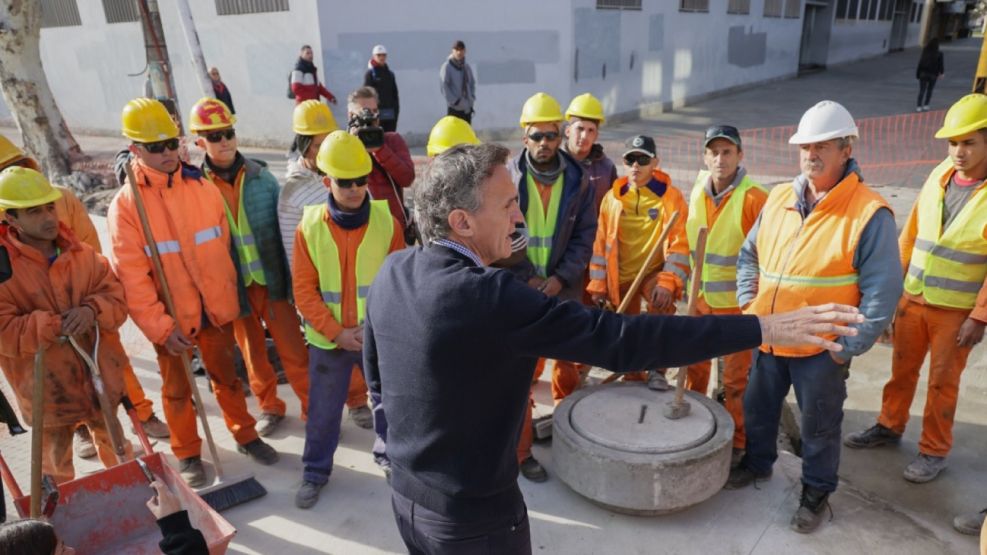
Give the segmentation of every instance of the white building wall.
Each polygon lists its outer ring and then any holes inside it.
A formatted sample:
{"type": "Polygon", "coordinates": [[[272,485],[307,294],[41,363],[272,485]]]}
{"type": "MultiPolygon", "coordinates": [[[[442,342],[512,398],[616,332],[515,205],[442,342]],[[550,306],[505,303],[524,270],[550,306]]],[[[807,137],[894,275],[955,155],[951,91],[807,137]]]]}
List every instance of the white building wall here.
{"type": "MultiPolygon", "coordinates": [[[[503,0],[497,2],[358,0],[291,0],[289,12],[218,16],[213,0],[190,1],[207,64],[218,66],[234,98],[240,135],[252,143],[285,144],[290,140],[293,100],[286,98],[287,78],[302,44],[312,44],[323,83],[341,99],[332,109],[340,124],[345,124],[345,95],[361,84],[373,44],[383,43],[389,49],[389,63],[396,74],[402,99],[399,130],[413,141],[421,141],[446,108],[439,87],[438,70],[457,38],[467,43],[467,58],[478,79],[475,128],[516,132],[521,105],[531,95],[541,90],[555,96],[564,107],[573,96],[589,91],[603,100],[607,114],[634,114],[657,107],[668,108],[722,90],[793,75],[797,72],[802,18],[763,18],[764,0],[752,0],[749,15],[726,14],[727,0],[711,0],[708,13],[680,13],[678,1],[643,2],[643,11],[597,10],[595,0],[503,0]]],[[[128,76],[145,68],[143,41],[139,23],[106,24],[101,0],[78,0],[82,26],[42,29],[42,58],[56,98],[71,128],[118,134],[120,111],[127,101],[143,93],[144,75],[128,76]]],[[[834,21],[827,63],[831,65],[888,51],[890,21],[834,21]]],[[[201,95],[173,1],[158,0],[183,115],[201,95]]],[[[917,25],[909,25],[909,47],[917,40],[917,25]]],[[[6,109],[0,101],[0,119],[6,119],[6,109]]]]}

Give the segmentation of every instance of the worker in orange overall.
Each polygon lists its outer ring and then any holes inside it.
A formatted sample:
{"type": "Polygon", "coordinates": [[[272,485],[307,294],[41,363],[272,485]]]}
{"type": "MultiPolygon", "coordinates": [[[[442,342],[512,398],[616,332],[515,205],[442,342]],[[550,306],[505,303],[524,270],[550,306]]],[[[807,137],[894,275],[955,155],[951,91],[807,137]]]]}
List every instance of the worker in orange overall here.
{"type": "MultiPolygon", "coordinates": [[[[42,470],[59,482],[73,480],[72,438],[77,425],[82,422],[93,432],[100,459],[107,468],[120,462],[111,444],[108,428],[97,403],[95,385],[89,369],[65,337],[70,336],[89,354],[98,344],[97,362],[108,399],[114,407],[120,402],[124,388],[122,373],[128,357],[118,343],[100,342],[102,337],[115,332],[126,321],[127,313],[123,289],[104,258],[88,245],[79,241],[67,227],[60,222],[54,205],[61,195],[40,172],[20,167],[11,167],[0,172],[0,208],[5,209],[5,221],[0,226],[0,244],[9,254],[12,277],[0,285],[0,366],[14,391],[23,417],[28,425],[34,426],[32,398],[35,355],[43,349],[44,385],[42,470]]],[[[131,456],[130,442],[124,442],[125,456],[131,456]]]]}
{"type": "Polygon", "coordinates": [[[219,189],[224,198],[226,212],[238,257],[240,282],[237,290],[245,295],[251,313],[232,322],[234,335],[244,355],[250,387],[262,410],[257,428],[258,435],[265,437],[274,432],[285,416],[286,404],[277,396],[277,377],[268,357],[265,327],[271,336],[289,383],[300,401],[302,419],[306,417],[308,406],[308,357],[297,314],[290,301],[290,272],[282,243],[277,216],[277,204],[280,186],[264,163],[244,157],[239,151],[234,125],[237,119],[222,102],[213,98],[203,98],[194,105],[189,116],[189,129],[197,135],[196,144],[206,152],[202,171],[219,189]]]}
{"type": "Polygon", "coordinates": [[[182,354],[198,346],[223,416],[240,450],[262,465],[274,464],[279,454],[257,436],[255,419],[248,412],[242,385],[235,373],[233,356],[235,345],[231,324],[242,312],[237,296],[237,272],[233,261],[228,220],[222,194],[198,169],[181,163],[178,156],[178,129],[158,100],[141,98],[129,102],[122,112],[123,134],[133,142],[129,149],[134,158],[129,162],[146,209],[147,218],[173,298],[178,318],[170,316],[161,296],[161,278],[156,275],[131,184],[122,187],[113,199],[108,212],[113,267],[124,286],[130,316],[156,349],[163,383],[162,394],[166,418],[171,429],[171,445],[184,480],[193,488],[206,484],[205,470],[200,457],[201,449],[191,391],[183,366],[182,354]]]}
{"type": "MultiPolygon", "coordinates": [[[[737,128],[727,125],[715,125],[706,130],[704,144],[704,161],[707,169],[699,172],[690,196],[690,206],[686,226],[693,266],[692,279],[700,279],[695,308],[698,315],[721,314],[741,314],[737,299],[736,265],[739,251],[749,231],[755,223],[767,199],[767,191],[747,175],[746,169],[742,166],[743,154],[741,139],[737,128]],[[702,275],[695,274],[697,239],[699,230],[703,225],[708,229],[702,275]]],[[[742,455],[746,440],[743,416],[743,398],[752,359],[751,350],[724,356],[723,380],[724,405],[734,419],[733,462],[738,463],[742,455]]],[[[688,366],[686,387],[703,395],[707,394],[711,367],[710,360],[688,366]]]]}
{"type": "MultiPolygon", "coordinates": [[[[80,242],[90,245],[98,253],[102,252],[101,245],[96,228],[90,218],[84,205],[69,188],[52,186],[62,194],[55,202],[55,208],[60,222],[64,223],[80,242]]],[[[123,378],[127,395],[135,407],[139,419],[146,434],[153,438],[169,438],[169,429],[153,412],[153,403],[146,395],[128,359],[124,359],[123,378]]],[[[28,156],[5,137],[0,134],[0,170],[13,166],[25,167],[40,172],[41,168],[37,161],[28,156]]],[[[82,458],[90,458],[97,455],[90,431],[83,425],[76,430],[74,441],[75,453],[82,458]]],[[[113,348],[123,351],[123,346],[118,333],[108,333],[101,337],[101,343],[116,343],[113,348]]]]}
{"type": "MultiPolygon", "coordinates": [[[[655,142],[651,137],[640,135],[629,140],[622,158],[627,176],[616,180],[602,200],[590,268],[590,280],[587,289],[596,305],[609,301],[614,307],[619,306],[646,260],[660,232],[668,223],[673,213],[679,212],[679,218],[673,226],[663,247],[664,257],[655,259],[645,271],[645,277],[636,299],[625,309],[627,314],[640,314],[642,300],[647,303],[649,314],[674,314],[676,301],[681,298],[689,275],[689,249],[685,222],[688,209],[684,197],[672,184],[670,177],[660,169],[655,142]]],[[[625,375],[624,380],[638,381],[647,380],[650,389],[667,390],[669,386],[662,368],[642,373],[625,375]]]]}
{"type": "Polygon", "coordinates": [[[899,238],[902,266],[904,273],[904,295],[898,304],[893,327],[893,352],[890,378],[884,388],[881,412],[874,426],[843,438],[845,446],[856,448],[869,448],[899,441],[909,419],[909,413],[926,355],[930,356],[927,392],[917,456],[904,470],[904,479],[914,483],[924,483],[935,479],[947,466],[946,458],[952,447],[952,427],[958,400],[960,380],[972,348],[982,341],[987,320],[987,154],[987,95],[970,94],[957,101],[947,112],[943,126],[934,137],[947,140],[949,157],[932,171],[922,188],[899,238]]]}

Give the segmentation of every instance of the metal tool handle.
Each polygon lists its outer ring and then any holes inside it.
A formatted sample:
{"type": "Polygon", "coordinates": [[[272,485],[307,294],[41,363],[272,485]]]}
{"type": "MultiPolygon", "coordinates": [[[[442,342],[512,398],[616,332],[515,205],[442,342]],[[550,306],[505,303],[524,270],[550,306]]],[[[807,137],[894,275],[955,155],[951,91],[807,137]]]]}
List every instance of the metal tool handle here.
{"type": "MultiPolygon", "coordinates": [[[[179,319],[163,267],[157,245],[154,239],[150,224],[136,178],[130,163],[123,164],[134,199],[135,204],[141,224],[145,241],[151,254],[152,263],[155,273],[158,277],[164,302],[169,315],[175,320],[176,325],[180,331],[179,319]]],[[[195,408],[200,420],[218,479],[222,481],[224,474],[216,446],[213,439],[199,391],[196,386],[187,350],[183,351],[181,357],[187,381],[191,390],[195,408]]]]}
{"type": "Polygon", "coordinates": [[[126,454],[124,432],[117,416],[116,406],[109,398],[98,362],[100,339],[99,325],[94,323],[95,338],[92,356],[82,348],[74,336],[66,336],[67,340],[88,368],[96,394],[99,407],[114,450],[122,462],[126,454]]]}
{"type": "Polygon", "coordinates": [[[43,417],[44,377],[44,347],[39,346],[34,358],[34,368],[32,398],[32,415],[31,480],[30,516],[38,519],[41,515],[42,478],[43,417]]]}

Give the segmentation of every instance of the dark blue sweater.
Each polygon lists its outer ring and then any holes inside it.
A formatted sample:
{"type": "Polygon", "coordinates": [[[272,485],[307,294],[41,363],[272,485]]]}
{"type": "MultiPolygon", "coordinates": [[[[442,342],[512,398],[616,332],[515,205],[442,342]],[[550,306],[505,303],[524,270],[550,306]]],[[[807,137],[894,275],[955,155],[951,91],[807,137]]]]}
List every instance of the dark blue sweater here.
{"type": "Polygon", "coordinates": [[[682,365],[754,347],[761,343],[759,320],[748,316],[711,316],[696,318],[657,316],[625,317],[545,296],[513,277],[508,271],[478,266],[452,249],[434,246],[404,249],[389,256],[375,279],[368,296],[364,336],[364,369],[370,389],[380,393],[388,422],[387,453],[392,465],[392,486],[397,492],[434,511],[464,519],[479,519],[510,512],[522,499],[517,483],[516,449],[536,360],[540,357],[581,362],[621,372],[682,365]]]}

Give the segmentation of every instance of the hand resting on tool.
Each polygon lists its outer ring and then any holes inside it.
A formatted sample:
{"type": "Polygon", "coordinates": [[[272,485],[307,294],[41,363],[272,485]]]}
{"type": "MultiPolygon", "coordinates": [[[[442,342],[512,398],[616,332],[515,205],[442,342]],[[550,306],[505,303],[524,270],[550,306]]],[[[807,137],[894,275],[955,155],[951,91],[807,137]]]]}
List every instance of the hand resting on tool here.
{"type": "Polygon", "coordinates": [[[810,306],[789,312],[759,317],[763,344],[782,345],[802,345],[809,344],[818,346],[833,352],[843,351],[843,346],[835,342],[822,338],[819,334],[835,334],[841,336],[855,336],[858,330],[847,325],[864,322],[864,316],[853,306],[830,303],[825,305],[810,306]]]}

